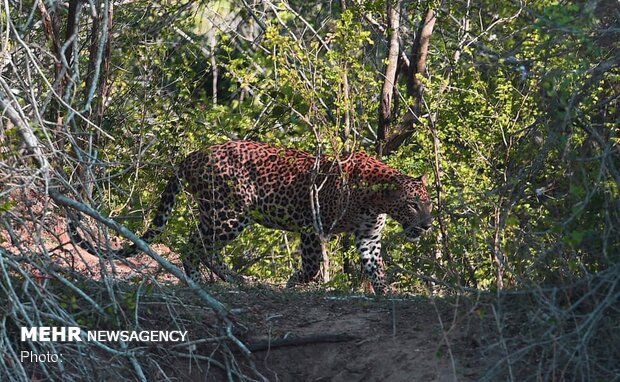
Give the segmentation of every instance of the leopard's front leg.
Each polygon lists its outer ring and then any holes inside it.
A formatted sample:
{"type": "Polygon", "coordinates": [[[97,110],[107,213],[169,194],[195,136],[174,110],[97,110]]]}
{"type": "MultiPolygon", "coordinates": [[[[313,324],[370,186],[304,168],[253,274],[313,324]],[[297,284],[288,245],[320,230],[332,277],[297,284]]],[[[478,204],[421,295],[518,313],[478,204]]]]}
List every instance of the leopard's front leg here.
{"type": "Polygon", "coordinates": [[[355,245],[361,259],[364,271],[369,277],[375,294],[380,295],[384,294],[387,286],[384,277],[384,267],[381,255],[381,231],[385,224],[386,217],[382,214],[373,219],[371,219],[356,231],[355,245]]]}

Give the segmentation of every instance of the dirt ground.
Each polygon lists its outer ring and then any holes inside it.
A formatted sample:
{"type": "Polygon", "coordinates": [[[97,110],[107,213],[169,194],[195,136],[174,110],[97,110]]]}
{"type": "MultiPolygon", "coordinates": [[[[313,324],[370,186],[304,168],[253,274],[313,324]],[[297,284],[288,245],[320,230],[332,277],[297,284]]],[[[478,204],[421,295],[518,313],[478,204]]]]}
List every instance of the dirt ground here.
{"type": "MultiPolygon", "coordinates": [[[[262,284],[235,286],[220,284],[207,286],[208,292],[232,309],[235,326],[234,332],[252,351],[252,361],[258,373],[270,381],[477,381],[486,378],[486,373],[498,358],[496,354],[485,354],[489,343],[495,341],[495,334],[482,303],[472,304],[472,299],[452,298],[432,298],[416,296],[392,296],[377,298],[372,296],[339,294],[317,290],[288,290],[262,284]]],[[[227,380],[223,368],[203,359],[167,361],[166,373],[182,380],[203,381],[227,380]]],[[[181,316],[193,317],[188,336],[190,340],[205,336],[204,328],[215,328],[215,319],[210,311],[199,307],[200,303],[187,288],[177,290],[176,295],[191,312],[181,312],[181,316]]],[[[151,303],[144,299],[143,306],[152,314],[144,316],[144,326],[165,326],[158,314],[148,307],[151,303]]],[[[207,355],[224,365],[224,361],[211,345],[197,346],[196,354],[207,355]]],[[[237,351],[235,359],[247,376],[257,375],[250,369],[250,362],[237,351]]],[[[152,379],[159,379],[159,373],[155,372],[152,379]]]]}
{"type": "Polygon", "coordinates": [[[456,299],[451,303],[420,297],[391,297],[379,299],[371,297],[273,291],[266,293],[239,290],[229,293],[230,304],[240,308],[240,323],[247,328],[241,336],[251,348],[259,344],[260,350],[254,350],[256,366],[270,381],[477,381],[489,365],[482,359],[479,351],[481,322],[474,313],[468,313],[466,305],[458,306],[456,299]]]}

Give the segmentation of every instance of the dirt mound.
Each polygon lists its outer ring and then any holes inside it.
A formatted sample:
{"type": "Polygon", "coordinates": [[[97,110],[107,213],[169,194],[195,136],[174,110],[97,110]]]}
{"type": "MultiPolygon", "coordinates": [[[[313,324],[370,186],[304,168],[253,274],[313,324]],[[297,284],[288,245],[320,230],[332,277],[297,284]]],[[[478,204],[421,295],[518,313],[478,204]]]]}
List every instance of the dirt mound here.
{"type": "MultiPolygon", "coordinates": [[[[267,290],[263,287],[234,290],[216,294],[219,299],[228,303],[237,314],[238,327],[243,329],[241,337],[253,351],[256,368],[269,380],[280,381],[477,381],[488,366],[480,357],[481,327],[483,321],[465,307],[420,297],[378,299],[362,296],[329,295],[319,292],[305,293],[267,290]]],[[[205,364],[186,375],[190,378],[205,378],[205,364]]],[[[223,376],[216,372],[212,376],[214,381],[223,376]]]]}

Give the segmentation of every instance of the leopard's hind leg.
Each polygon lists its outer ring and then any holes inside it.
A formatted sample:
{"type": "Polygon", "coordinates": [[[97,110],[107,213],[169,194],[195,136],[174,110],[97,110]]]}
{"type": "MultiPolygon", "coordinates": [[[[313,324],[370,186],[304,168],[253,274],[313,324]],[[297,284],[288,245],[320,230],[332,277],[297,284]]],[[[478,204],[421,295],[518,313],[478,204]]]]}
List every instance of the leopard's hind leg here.
{"type": "Polygon", "coordinates": [[[189,239],[187,244],[182,253],[181,257],[186,274],[194,281],[198,282],[201,278],[199,268],[200,264],[204,265],[218,277],[225,281],[242,281],[241,277],[229,269],[224,263],[220,253],[221,249],[237,237],[250,222],[248,218],[242,215],[230,211],[227,213],[220,212],[219,216],[222,219],[212,220],[203,217],[198,228],[189,239]]]}
{"type": "Polygon", "coordinates": [[[302,233],[301,235],[300,246],[302,254],[302,263],[301,268],[294,273],[289,279],[286,286],[289,288],[297,284],[307,283],[316,280],[319,274],[322,260],[322,246],[323,244],[319,235],[313,232],[311,233],[302,233]]]}

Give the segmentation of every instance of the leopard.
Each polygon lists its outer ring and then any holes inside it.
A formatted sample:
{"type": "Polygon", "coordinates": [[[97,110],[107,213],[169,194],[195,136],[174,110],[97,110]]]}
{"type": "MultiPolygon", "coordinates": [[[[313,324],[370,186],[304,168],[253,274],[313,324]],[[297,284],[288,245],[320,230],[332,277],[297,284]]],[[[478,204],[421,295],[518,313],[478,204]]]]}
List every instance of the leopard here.
{"type": "MultiPolygon", "coordinates": [[[[221,250],[238,236],[249,226],[256,223],[268,228],[300,233],[301,267],[290,276],[286,287],[317,281],[323,259],[323,242],[333,235],[344,233],[352,234],[364,273],[368,278],[375,294],[385,294],[387,286],[381,250],[381,238],[387,215],[401,224],[406,240],[415,241],[432,228],[432,204],[427,188],[427,176],[411,177],[400,172],[361,150],[338,155],[320,154],[248,140],[232,140],[227,142],[206,147],[190,154],[176,167],[175,174],[170,177],[161,195],[155,215],[141,239],[148,243],[163,232],[178,195],[185,188],[195,202],[198,217],[197,227],[187,240],[181,259],[185,274],[196,283],[201,279],[200,266],[204,264],[225,280],[231,278],[220,256],[221,250]]],[[[139,251],[134,244],[118,251],[117,255],[123,257],[131,256],[139,251]]]]}

